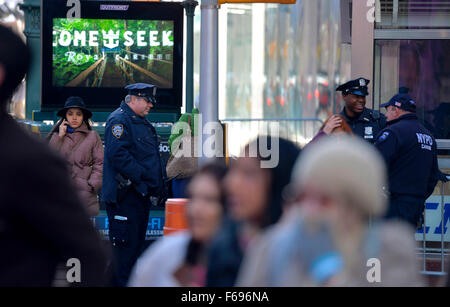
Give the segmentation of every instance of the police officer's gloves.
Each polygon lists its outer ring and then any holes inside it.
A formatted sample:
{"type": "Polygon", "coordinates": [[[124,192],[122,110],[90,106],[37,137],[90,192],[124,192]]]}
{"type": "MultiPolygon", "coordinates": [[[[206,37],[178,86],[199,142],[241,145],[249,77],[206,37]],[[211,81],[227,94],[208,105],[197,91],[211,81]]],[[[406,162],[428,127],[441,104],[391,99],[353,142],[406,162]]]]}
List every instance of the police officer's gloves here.
{"type": "Polygon", "coordinates": [[[157,196],[154,196],[150,197],[150,201],[152,205],[159,209],[165,209],[165,204],[169,196],[168,190],[165,186],[159,190],[157,194],[157,196]]]}
{"type": "Polygon", "coordinates": [[[449,181],[450,179],[450,175],[444,173],[440,171],[439,178],[440,181],[444,182],[444,183],[449,181]]]}

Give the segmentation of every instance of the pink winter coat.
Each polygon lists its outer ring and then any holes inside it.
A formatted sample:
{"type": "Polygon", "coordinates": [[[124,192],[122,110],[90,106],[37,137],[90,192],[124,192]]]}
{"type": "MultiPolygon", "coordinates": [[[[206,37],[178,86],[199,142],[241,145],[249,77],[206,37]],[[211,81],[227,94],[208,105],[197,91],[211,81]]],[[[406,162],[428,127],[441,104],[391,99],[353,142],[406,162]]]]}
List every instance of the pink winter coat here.
{"type": "Polygon", "coordinates": [[[90,216],[96,216],[99,212],[99,205],[97,197],[97,191],[102,187],[103,157],[103,146],[99,134],[92,130],[88,130],[86,124],[83,123],[81,127],[77,129],[71,134],[67,133],[63,138],[59,137],[58,132],[54,133],[50,140],[50,146],[60,152],[67,161],[72,174],[72,178],[78,188],[79,195],[87,210],[90,216]]]}

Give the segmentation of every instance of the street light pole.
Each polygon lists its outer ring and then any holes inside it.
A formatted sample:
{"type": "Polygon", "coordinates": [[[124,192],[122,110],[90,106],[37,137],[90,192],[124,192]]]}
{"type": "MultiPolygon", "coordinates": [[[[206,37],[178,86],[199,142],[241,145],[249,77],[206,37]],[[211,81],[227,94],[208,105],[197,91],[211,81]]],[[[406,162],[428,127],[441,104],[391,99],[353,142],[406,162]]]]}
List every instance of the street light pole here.
{"type": "MultiPolygon", "coordinates": [[[[207,123],[218,122],[218,10],[219,8],[217,0],[202,0],[201,5],[201,42],[200,65],[200,111],[203,123],[201,133],[203,129],[207,123]]],[[[204,135],[200,140],[202,146],[201,155],[199,159],[199,166],[203,165],[211,159],[206,157],[203,149],[206,141],[204,135]]],[[[217,145],[219,140],[215,140],[217,145]]]]}

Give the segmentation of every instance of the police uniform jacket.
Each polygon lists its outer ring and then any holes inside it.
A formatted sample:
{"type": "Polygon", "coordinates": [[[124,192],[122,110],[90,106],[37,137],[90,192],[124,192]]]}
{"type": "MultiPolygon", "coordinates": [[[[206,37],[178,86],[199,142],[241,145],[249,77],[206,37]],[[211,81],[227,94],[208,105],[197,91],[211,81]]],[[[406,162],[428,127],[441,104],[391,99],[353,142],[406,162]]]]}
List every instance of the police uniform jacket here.
{"type": "Polygon", "coordinates": [[[107,120],[105,130],[105,156],[104,160],[102,200],[105,202],[117,202],[117,194],[118,184],[117,175],[120,174],[125,180],[130,180],[136,190],[143,196],[158,196],[163,186],[163,181],[165,177],[165,169],[162,165],[162,161],[159,152],[159,144],[155,129],[147,119],[137,116],[131,108],[123,101],[119,108],[110,115],[107,120]]]}
{"type": "Polygon", "coordinates": [[[420,198],[424,200],[431,195],[438,180],[439,176],[439,171],[437,163],[436,147],[436,143],[430,132],[418,122],[418,117],[414,114],[405,114],[399,118],[389,122],[387,128],[383,130],[377,138],[375,145],[380,151],[384,158],[387,164],[389,176],[389,187],[391,196],[410,196],[420,198]]]}
{"type": "Polygon", "coordinates": [[[380,131],[386,127],[386,117],[378,111],[373,110],[365,108],[359,117],[352,119],[347,116],[344,108],[340,114],[345,118],[352,130],[354,134],[359,136],[363,138],[371,143],[374,143],[376,137],[380,131]]]}

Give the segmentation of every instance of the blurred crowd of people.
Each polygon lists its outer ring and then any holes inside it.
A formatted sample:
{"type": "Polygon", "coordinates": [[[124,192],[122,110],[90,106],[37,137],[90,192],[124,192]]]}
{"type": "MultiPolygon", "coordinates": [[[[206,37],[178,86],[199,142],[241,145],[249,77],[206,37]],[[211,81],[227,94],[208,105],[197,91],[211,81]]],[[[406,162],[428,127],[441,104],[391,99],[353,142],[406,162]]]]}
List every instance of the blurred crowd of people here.
{"type": "MultiPolygon", "coordinates": [[[[244,154],[229,165],[228,170],[221,161],[204,166],[193,178],[188,188],[190,199],[187,216],[189,229],[161,238],[148,248],[138,260],[130,280],[130,286],[214,286],[224,287],[241,286],[248,287],[304,286],[422,286],[426,283],[419,273],[420,269],[415,250],[414,229],[406,223],[399,221],[386,221],[381,218],[387,207],[388,200],[382,189],[386,182],[386,169],[382,157],[370,144],[353,137],[342,135],[324,138],[312,144],[302,151],[289,141],[280,138],[280,164],[272,169],[261,169],[260,164],[261,157],[250,157],[244,154]],[[373,267],[367,263],[374,259],[379,261],[379,271],[374,273],[379,282],[373,282],[370,271],[373,267]]],[[[254,142],[261,142],[264,137],[260,137],[254,142]]]]}

